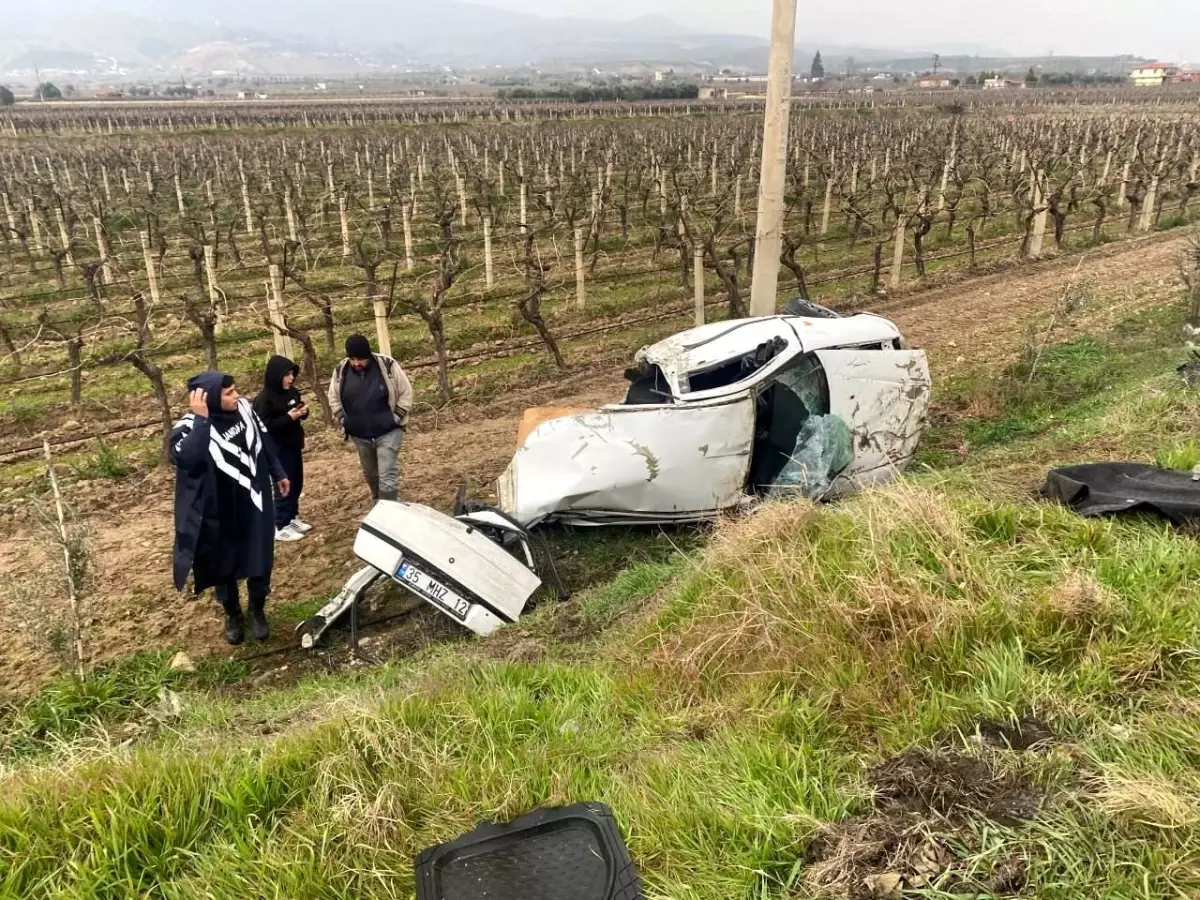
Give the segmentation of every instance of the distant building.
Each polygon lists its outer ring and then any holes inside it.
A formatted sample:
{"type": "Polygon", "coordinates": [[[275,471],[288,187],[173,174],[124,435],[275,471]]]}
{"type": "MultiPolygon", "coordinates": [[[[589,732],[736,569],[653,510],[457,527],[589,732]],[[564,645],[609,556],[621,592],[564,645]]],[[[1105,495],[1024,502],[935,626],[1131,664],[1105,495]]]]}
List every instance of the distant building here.
{"type": "Polygon", "coordinates": [[[699,88],[699,100],[724,100],[728,98],[728,90],[724,88],[719,88],[707,86],[699,88]]]}
{"type": "Polygon", "coordinates": [[[665,77],[663,71],[654,71],[654,79],[655,83],[662,83],[665,77]]]}
{"type": "Polygon", "coordinates": [[[1026,87],[1025,81],[1009,78],[1005,76],[996,76],[984,80],[982,85],[984,89],[996,90],[1013,89],[1021,89],[1026,87]]]}
{"type": "Polygon", "coordinates": [[[1161,86],[1167,83],[1178,75],[1178,68],[1170,64],[1158,63],[1148,63],[1134,69],[1130,75],[1135,86],[1161,86]]]}
{"type": "Polygon", "coordinates": [[[938,74],[927,73],[920,76],[915,83],[917,87],[923,89],[946,89],[951,87],[951,78],[938,74]]]}
{"type": "Polygon", "coordinates": [[[1181,71],[1176,75],[1174,79],[1176,83],[1200,83],[1200,71],[1181,71]]]}

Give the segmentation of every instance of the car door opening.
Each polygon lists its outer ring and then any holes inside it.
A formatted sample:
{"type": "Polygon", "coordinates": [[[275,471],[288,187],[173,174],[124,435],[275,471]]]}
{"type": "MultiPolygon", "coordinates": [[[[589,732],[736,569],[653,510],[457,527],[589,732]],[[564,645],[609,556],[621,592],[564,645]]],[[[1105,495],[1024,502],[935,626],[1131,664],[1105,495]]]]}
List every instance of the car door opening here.
{"type": "Polygon", "coordinates": [[[818,359],[810,355],[801,358],[778,374],[758,397],[756,403],[756,433],[751,469],[751,489],[754,494],[771,498],[800,495],[810,499],[822,499],[835,481],[850,465],[853,459],[852,436],[848,425],[841,417],[831,414],[827,376],[818,359]]]}

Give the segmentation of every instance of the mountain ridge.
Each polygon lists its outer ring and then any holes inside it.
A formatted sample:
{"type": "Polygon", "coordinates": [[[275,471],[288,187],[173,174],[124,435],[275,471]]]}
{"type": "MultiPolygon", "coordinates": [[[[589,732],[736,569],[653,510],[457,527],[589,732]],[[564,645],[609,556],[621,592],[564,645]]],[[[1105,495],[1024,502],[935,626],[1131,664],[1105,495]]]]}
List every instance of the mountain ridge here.
{"type": "MultiPolygon", "coordinates": [[[[331,74],[344,71],[381,72],[448,66],[456,68],[622,66],[766,70],[768,41],[751,36],[697,31],[660,14],[648,14],[623,23],[572,17],[545,17],[509,11],[467,0],[344,0],[332,10],[326,0],[291,0],[284,15],[277,13],[263,0],[211,0],[204,7],[204,22],[165,12],[152,0],[99,0],[82,11],[70,12],[72,0],[40,0],[33,14],[17,18],[7,45],[0,43],[0,71],[28,68],[40,58],[72,60],[77,67],[91,55],[95,66],[113,73],[204,74],[233,65],[211,63],[224,58],[236,61],[236,69],[259,74],[331,74]]],[[[858,47],[806,40],[796,45],[796,72],[806,73],[813,54],[820,49],[828,72],[840,71],[852,58],[859,65],[951,54],[954,49],[971,49],[979,56],[1002,57],[1009,54],[971,45],[929,49],[858,47]]],[[[15,16],[0,13],[0,29],[15,16]]]]}

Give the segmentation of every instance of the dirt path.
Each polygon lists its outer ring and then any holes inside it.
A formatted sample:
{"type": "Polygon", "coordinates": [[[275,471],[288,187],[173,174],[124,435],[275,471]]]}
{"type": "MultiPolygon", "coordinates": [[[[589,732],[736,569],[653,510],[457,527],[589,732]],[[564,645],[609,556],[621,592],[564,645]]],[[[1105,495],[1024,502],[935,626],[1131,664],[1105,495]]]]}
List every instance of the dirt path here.
{"type": "MultiPolygon", "coordinates": [[[[881,303],[874,310],[895,320],[913,345],[928,349],[939,379],[962,368],[1011,354],[1023,339],[1030,320],[1054,308],[1073,280],[1091,282],[1097,293],[1096,308],[1086,311],[1086,327],[1118,318],[1139,307],[1163,302],[1176,291],[1174,271],[1187,237],[1183,235],[1106,246],[1090,254],[1000,274],[881,303]]],[[[180,645],[194,655],[226,654],[215,603],[177,594],[169,581],[172,526],[172,473],[164,468],[134,483],[92,482],[71,487],[71,502],[87,518],[97,589],[90,601],[89,646],[96,661],[110,660],[138,650],[180,645]]],[[[576,369],[555,384],[511,394],[492,407],[457,409],[451,421],[439,423],[429,414],[415,424],[402,457],[404,497],[447,510],[459,485],[466,484],[472,497],[485,496],[513,453],[518,420],[524,407],[549,403],[588,406],[618,399],[624,386],[619,369],[576,369]]],[[[357,521],[370,505],[353,451],[328,434],[314,435],[308,453],[303,515],[318,528],[304,543],[279,548],[272,603],[276,607],[330,595],[356,567],[350,549],[357,521]]],[[[29,584],[29,574],[51,579],[58,570],[37,520],[27,510],[0,519],[0,613],[7,621],[37,618],[38,584],[29,584]]],[[[0,654],[0,696],[25,692],[44,681],[56,666],[49,650],[17,629],[10,629],[5,653],[0,654]]],[[[293,623],[276,620],[272,646],[289,645],[293,623]]]]}

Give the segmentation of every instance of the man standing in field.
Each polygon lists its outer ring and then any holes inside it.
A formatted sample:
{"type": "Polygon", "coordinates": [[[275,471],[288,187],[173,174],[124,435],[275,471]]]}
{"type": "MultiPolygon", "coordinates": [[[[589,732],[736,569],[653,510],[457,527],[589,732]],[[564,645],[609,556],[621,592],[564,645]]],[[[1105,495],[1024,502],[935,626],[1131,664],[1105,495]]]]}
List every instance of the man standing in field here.
{"type": "Polygon", "coordinates": [[[193,377],[188,383],[190,411],[172,429],[168,454],[176,469],[175,509],[174,584],[182,592],[190,571],[196,595],[212,587],[225,613],[225,638],[233,646],[244,640],[244,618],[239,596],[239,581],[247,581],[251,630],[258,642],[267,640],[270,633],[264,610],[270,587],[275,539],[273,481],[282,497],[288,497],[291,486],[264,426],[248,401],[240,398],[231,375],[211,371],[193,377]]]}
{"type": "Polygon", "coordinates": [[[368,339],[359,333],[348,338],[345,345],[346,357],[334,370],[329,389],[329,398],[335,423],[354,441],[364,476],[374,501],[399,499],[399,457],[413,400],[413,390],[405,373],[393,358],[372,352],[368,339]]]}

